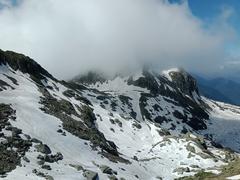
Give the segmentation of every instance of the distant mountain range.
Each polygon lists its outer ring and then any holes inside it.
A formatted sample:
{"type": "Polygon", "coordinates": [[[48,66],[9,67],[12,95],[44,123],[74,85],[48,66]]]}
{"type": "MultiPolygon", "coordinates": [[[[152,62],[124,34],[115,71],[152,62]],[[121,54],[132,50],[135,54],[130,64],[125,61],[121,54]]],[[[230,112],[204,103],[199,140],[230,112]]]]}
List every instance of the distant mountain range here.
{"type": "Polygon", "coordinates": [[[240,83],[236,82],[236,81],[224,78],[221,77],[212,79],[207,79],[196,75],[194,76],[197,80],[198,84],[200,93],[205,96],[214,100],[215,100],[232,104],[239,105],[240,105],[240,83]]]}

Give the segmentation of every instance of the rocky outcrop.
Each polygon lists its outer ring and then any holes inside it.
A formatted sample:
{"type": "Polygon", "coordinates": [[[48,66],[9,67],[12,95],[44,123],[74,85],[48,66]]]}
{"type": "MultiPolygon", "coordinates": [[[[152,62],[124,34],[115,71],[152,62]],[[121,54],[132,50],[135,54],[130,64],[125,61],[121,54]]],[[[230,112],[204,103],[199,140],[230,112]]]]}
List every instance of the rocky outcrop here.
{"type": "MultiPolygon", "coordinates": [[[[166,117],[162,116],[158,116],[157,118],[153,118],[151,114],[152,114],[147,107],[148,105],[148,100],[150,101],[155,99],[159,97],[163,97],[165,101],[177,106],[181,107],[185,109],[185,114],[180,114],[176,111],[172,114],[177,118],[188,125],[195,130],[201,130],[207,128],[206,121],[209,117],[206,105],[201,101],[201,98],[198,93],[197,85],[195,79],[188,74],[184,72],[178,71],[180,72],[173,72],[172,77],[172,81],[170,81],[164,77],[160,75],[146,71],[144,71],[143,76],[136,80],[134,80],[131,78],[128,79],[128,84],[131,85],[137,86],[148,89],[151,93],[141,93],[140,101],[139,104],[141,112],[143,119],[147,119],[152,121],[161,123],[170,121],[166,117]],[[196,93],[197,101],[193,96],[195,91],[196,93]],[[188,114],[192,115],[188,117],[188,114]]],[[[161,111],[161,109],[157,108],[156,111],[161,111]]]]}
{"type": "Polygon", "coordinates": [[[39,143],[41,144],[36,145],[35,148],[36,148],[38,152],[40,152],[44,154],[51,154],[51,149],[45,144],[39,143]]]}
{"type": "Polygon", "coordinates": [[[195,92],[198,97],[199,97],[199,91],[197,85],[197,81],[189,74],[185,71],[181,69],[182,70],[169,72],[170,78],[171,76],[172,81],[176,87],[176,88],[180,89],[183,93],[192,97],[193,97],[195,92]]]}
{"type": "Polygon", "coordinates": [[[99,178],[98,173],[95,172],[90,170],[85,170],[83,174],[84,177],[88,180],[98,180],[99,178]]]}
{"type": "Polygon", "coordinates": [[[18,70],[24,73],[28,73],[32,79],[36,82],[41,84],[41,82],[40,80],[45,78],[46,77],[56,80],[56,79],[43,68],[35,61],[28,57],[22,54],[17,53],[10,51],[4,51],[0,50],[0,65],[9,65],[14,71],[18,70]]]}
{"type": "Polygon", "coordinates": [[[96,84],[94,83],[98,82],[102,83],[106,81],[106,78],[102,77],[104,76],[99,73],[93,72],[91,71],[89,72],[85,75],[82,75],[74,78],[72,81],[73,82],[81,84],[96,84]]]}
{"type": "Polygon", "coordinates": [[[63,124],[63,128],[72,134],[82,139],[89,140],[92,144],[93,148],[98,147],[103,148],[101,149],[115,156],[119,156],[118,153],[116,146],[113,142],[106,140],[106,139],[103,134],[96,127],[94,122],[96,118],[94,113],[92,109],[88,106],[82,106],[79,110],[81,113],[81,115],[78,114],[73,107],[73,105],[69,102],[65,100],[58,100],[52,96],[48,92],[46,89],[41,89],[42,94],[43,92],[43,96],[41,99],[41,104],[43,104],[42,110],[47,113],[55,116],[61,120],[62,120],[63,124]],[[70,116],[74,115],[80,118],[84,121],[84,123],[80,121],[75,120],[70,116]]]}
{"type": "Polygon", "coordinates": [[[23,140],[20,136],[21,133],[23,135],[21,130],[17,128],[12,126],[9,122],[9,119],[15,120],[15,111],[8,105],[4,104],[0,104],[0,139],[1,137],[0,144],[0,175],[4,175],[9,172],[13,170],[18,166],[21,165],[21,159],[32,145],[31,139],[23,140]],[[5,133],[6,131],[11,132],[11,136],[7,136],[5,133]]]}

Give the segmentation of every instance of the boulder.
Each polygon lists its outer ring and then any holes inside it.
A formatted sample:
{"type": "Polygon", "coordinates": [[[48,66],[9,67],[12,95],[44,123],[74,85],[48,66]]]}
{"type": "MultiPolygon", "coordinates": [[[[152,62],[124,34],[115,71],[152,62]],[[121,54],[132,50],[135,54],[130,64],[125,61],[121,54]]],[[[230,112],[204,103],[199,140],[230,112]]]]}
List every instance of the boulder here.
{"type": "Polygon", "coordinates": [[[180,167],[176,169],[172,172],[175,173],[182,174],[186,172],[190,172],[190,169],[187,167],[180,167]]]}
{"type": "Polygon", "coordinates": [[[103,166],[100,166],[101,171],[106,174],[113,175],[113,174],[117,174],[117,172],[113,170],[109,167],[105,165],[101,165],[103,166]]]}
{"type": "Polygon", "coordinates": [[[48,165],[42,165],[41,167],[42,169],[51,170],[51,167],[48,165]]]}
{"type": "Polygon", "coordinates": [[[36,145],[35,148],[36,148],[38,152],[40,152],[44,154],[51,154],[51,149],[45,144],[38,144],[40,145],[36,145]]]}
{"type": "Polygon", "coordinates": [[[83,174],[84,178],[85,176],[87,180],[99,180],[98,172],[97,174],[96,172],[89,170],[85,170],[83,174]]]}

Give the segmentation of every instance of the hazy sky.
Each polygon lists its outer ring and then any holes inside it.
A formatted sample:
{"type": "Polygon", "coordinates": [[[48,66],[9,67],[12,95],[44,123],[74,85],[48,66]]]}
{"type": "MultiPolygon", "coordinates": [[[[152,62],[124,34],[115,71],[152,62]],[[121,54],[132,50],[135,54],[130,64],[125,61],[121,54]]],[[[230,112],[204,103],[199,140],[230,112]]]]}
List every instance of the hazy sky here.
{"type": "Polygon", "coordinates": [[[0,0],[0,48],[4,50],[12,50],[23,53],[31,57],[37,61],[51,73],[59,78],[67,79],[91,69],[96,69],[108,72],[114,72],[124,70],[135,70],[145,64],[150,64],[157,70],[179,66],[184,68],[192,72],[208,74],[219,73],[227,73],[231,70],[238,71],[239,57],[238,45],[239,41],[238,32],[238,27],[236,22],[237,12],[235,8],[240,2],[233,0],[225,1],[230,3],[226,4],[221,0],[214,4],[210,3],[205,0],[200,1],[204,4],[199,4],[199,0],[191,0],[187,1],[171,0],[171,2],[164,0],[13,0],[0,0]]]}

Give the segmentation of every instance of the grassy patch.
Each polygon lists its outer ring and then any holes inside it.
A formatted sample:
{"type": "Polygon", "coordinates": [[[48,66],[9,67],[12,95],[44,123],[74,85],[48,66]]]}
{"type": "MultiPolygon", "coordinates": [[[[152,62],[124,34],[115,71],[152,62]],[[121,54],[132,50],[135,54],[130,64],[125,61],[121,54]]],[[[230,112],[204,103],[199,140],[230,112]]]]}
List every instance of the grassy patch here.
{"type": "Polygon", "coordinates": [[[224,180],[228,177],[235,176],[240,174],[240,159],[236,159],[235,161],[231,162],[227,165],[222,167],[222,171],[221,173],[217,175],[210,172],[207,172],[201,171],[194,175],[195,176],[185,177],[179,178],[179,180],[224,180]]]}

